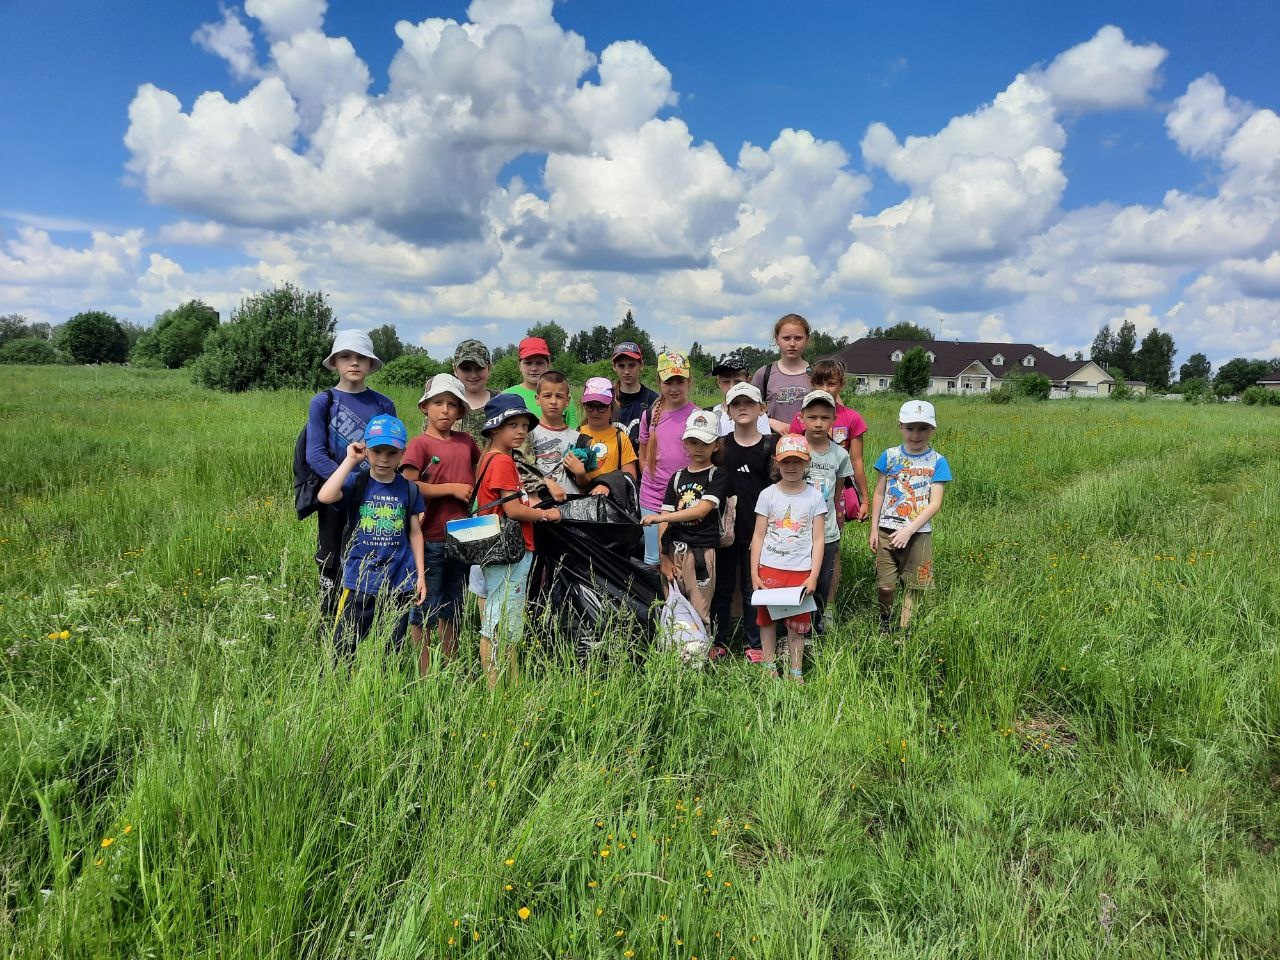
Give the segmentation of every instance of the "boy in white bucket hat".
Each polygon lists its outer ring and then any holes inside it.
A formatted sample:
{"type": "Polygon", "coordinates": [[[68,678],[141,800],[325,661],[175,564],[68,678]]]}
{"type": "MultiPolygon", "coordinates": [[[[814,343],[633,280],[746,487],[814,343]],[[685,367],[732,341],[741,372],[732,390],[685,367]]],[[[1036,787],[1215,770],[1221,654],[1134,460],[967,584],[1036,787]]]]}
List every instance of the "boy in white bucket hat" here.
{"type": "Polygon", "coordinates": [[[894,597],[899,583],[905,588],[901,614],[901,626],[905,630],[909,627],[913,606],[920,593],[935,586],[930,521],[942,505],[945,486],[952,478],[948,460],[931,447],[931,438],[937,426],[934,405],[927,401],[909,400],[900,407],[899,424],[904,443],[883,451],[873,467],[880,475],[871,501],[873,522],[869,538],[870,550],[875,553],[880,624],[881,632],[891,632],[894,597]]]}
{"type": "MultiPolygon", "coordinates": [[[[396,415],[395,405],[390,398],[365,386],[367,376],[382,366],[368,334],[360,330],[343,330],[336,333],[331,351],[323,365],[339,375],[336,385],[318,394],[310,401],[306,431],[306,462],[322,480],[327,480],[338,468],[350,444],[363,441],[366,425],[380,414],[396,415]]],[[[321,615],[321,630],[327,634],[335,619],[341,584],[342,535],[345,519],[342,510],[323,507],[318,510],[318,543],[315,558],[319,568],[321,615]]],[[[361,461],[359,469],[368,470],[367,461],[361,461]]]]}

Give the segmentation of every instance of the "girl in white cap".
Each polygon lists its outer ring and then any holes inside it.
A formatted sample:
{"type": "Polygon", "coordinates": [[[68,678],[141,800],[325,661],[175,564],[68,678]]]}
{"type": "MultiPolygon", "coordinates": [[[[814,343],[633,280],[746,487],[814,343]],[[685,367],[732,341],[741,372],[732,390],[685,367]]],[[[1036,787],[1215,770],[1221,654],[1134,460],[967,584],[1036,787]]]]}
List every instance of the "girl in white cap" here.
{"type": "MultiPolygon", "coordinates": [[[[364,386],[367,376],[381,367],[369,335],[359,330],[338,331],[324,366],[339,375],[336,385],[318,394],[310,401],[306,431],[306,461],[313,471],[326,481],[337,469],[350,444],[363,441],[366,424],[380,414],[396,415],[395,405],[390,398],[364,386]]],[[[318,509],[318,544],[315,558],[319,568],[322,630],[334,623],[340,591],[342,542],[341,537],[345,519],[342,510],[318,509]]],[[[367,462],[362,461],[358,468],[368,469],[367,462]]]]}

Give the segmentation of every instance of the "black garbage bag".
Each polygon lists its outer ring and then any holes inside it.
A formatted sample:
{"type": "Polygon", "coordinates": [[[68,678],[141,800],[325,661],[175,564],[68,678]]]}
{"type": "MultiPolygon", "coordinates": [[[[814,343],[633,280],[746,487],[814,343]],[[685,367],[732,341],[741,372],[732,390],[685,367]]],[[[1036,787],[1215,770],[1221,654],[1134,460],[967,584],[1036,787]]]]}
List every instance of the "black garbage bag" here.
{"type": "Polygon", "coordinates": [[[656,621],[653,604],[659,596],[660,577],[632,555],[644,536],[634,512],[611,496],[576,496],[556,505],[561,512],[561,522],[535,526],[536,550],[529,588],[530,620],[548,642],[569,644],[580,663],[611,643],[635,656],[642,652],[651,638],[656,621]]]}

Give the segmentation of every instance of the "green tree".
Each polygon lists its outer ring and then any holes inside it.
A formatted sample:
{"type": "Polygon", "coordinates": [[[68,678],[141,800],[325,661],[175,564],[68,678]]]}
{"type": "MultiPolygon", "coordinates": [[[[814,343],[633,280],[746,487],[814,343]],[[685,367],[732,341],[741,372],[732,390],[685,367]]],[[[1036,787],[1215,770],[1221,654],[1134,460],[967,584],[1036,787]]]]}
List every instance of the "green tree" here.
{"type": "Polygon", "coordinates": [[[60,328],[56,346],[67,353],[74,362],[83,364],[124,362],[128,358],[129,346],[127,335],[116,317],[102,311],[88,311],[76,315],[60,328]]]}
{"type": "Polygon", "coordinates": [[[570,340],[567,348],[581,363],[588,364],[611,359],[612,343],[609,327],[598,323],[589,331],[578,331],[570,340]]]}
{"type": "Polygon", "coordinates": [[[1168,334],[1153,328],[1143,339],[1135,357],[1134,368],[1136,378],[1146,382],[1150,390],[1166,390],[1170,384],[1175,347],[1173,338],[1168,334]]]}
{"type": "MultiPolygon", "coordinates": [[[[38,335],[32,330],[32,326],[28,324],[25,316],[15,313],[0,316],[0,345],[19,339],[28,338],[38,335]]],[[[47,332],[47,325],[44,325],[47,332]]]]}
{"type": "Polygon", "coordinates": [[[638,326],[629,308],[623,319],[609,331],[610,349],[618,343],[626,341],[635,342],[640,348],[646,365],[653,366],[656,362],[657,352],[649,334],[638,326]]]}
{"type": "Polygon", "coordinates": [[[1112,366],[1113,358],[1115,354],[1115,338],[1108,323],[1100,329],[1091,343],[1089,358],[1104,369],[1108,369],[1112,366]]]}
{"type": "Polygon", "coordinates": [[[376,376],[382,381],[402,386],[421,388],[427,379],[440,373],[452,373],[452,365],[447,362],[436,361],[423,350],[403,354],[385,363],[376,376]]]}
{"type": "Polygon", "coordinates": [[[1239,394],[1271,372],[1271,368],[1267,361],[1244,358],[1235,358],[1221,365],[1213,381],[1215,390],[1220,395],[1239,394]]]}
{"type": "Polygon", "coordinates": [[[526,336],[531,337],[539,337],[546,341],[553,358],[563,353],[568,342],[569,338],[568,332],[558,323],[554,321],[547,321],[529,326],[526,336]]]}
{"type": "Polygon", "coordinates": [[[1134,379],[1135,367],[1135,356],[1137,343],[1136,329],[1132,321],[1126,320],[1121,326],[1115,337],[1113,353],[1111,363],[1123,371],[1126,379],[1134,379]]]}
{"type": "Polygon", "coordinates": [[[892,390],[912,396],[922,395],[929,387],[931,365],[926,351],[921,347],[914,347],[906,353],[895,369],[891,385],[892,390]]]}
{"type": "MultiPolygon", "coordinates": [[[[836,337],[824,331],[815,329],[812,333],[805,354],[806,358],[811,362],[817,359],[834,356],[847,346],[849,341],[847,336],[836,337]]],[[[931,335],[926,339],[932,339],[931,335]]]]}
{"type": "Polygon", "coordinates": [[[878,327],[872,329],[867,336],[874,339],[931,340],[935,338],[933,332],[925,327],[918,326],[910,322],[902,321],[884,328],[878,327]]]}
{"type": "Polygon", "coordinates": [[[9,340],[0,345],[0,363],[25,364],[53,364],[59,361],[58,353],[50,342],[46,339],[28,336],[9,340]]]}
{"type": "Polygon", "coordinates": [[[395,360],[405,354],[405,348],[398,336],[395,326],[391,324],[386,324],[371,330],[369,335],[373,344],[374,350],[379,359],[385,364],[395,360]]]}
{"type": "Polygon", "coordinates": [[[752,345],[744,345],[733,351],[737,353],[747,365],[747,369],[752,373],[770,363],[776,358],[775,351],[752,345]]]}
{"type": "Polygon", "coordinates": [[[158,316],[154,325],[134,346],[131,356],[132,361],[139,364],[177,369],[194,360],[203,350],[207,337],[219,325],[219,316],[216,310],[199,300],[192,300],[158,316]]]}
{"type": "Polygon", "coordinates": [[[254,389],[318,389],[333,382],[334,374],[322,365],[331,347],[335,325],[332,312],[323,293],[304,291],[287,283],[282,286],[245,298],[227,323],[221,325],[208,336],[203,353],[194,365],[194,378],[197,383],[211,388],[232,392],[254,389]]]}
{"type": "Polygon", "coordinates": [[[694,341],[689,350],[687,357],[691,367],[697,374],[709,375],[715,364],[716,360],[714,356],[706,351],[698,341],[694,341]]]}
{"type": "Polygon", "coordinates": [[[1211,363],[1203,353],[1198,352],[1191,355],[1189,359],[1179,367],[1179,381],[1184,382],[1194,380],[1209,380],[1211,373],[1211,363]]]}

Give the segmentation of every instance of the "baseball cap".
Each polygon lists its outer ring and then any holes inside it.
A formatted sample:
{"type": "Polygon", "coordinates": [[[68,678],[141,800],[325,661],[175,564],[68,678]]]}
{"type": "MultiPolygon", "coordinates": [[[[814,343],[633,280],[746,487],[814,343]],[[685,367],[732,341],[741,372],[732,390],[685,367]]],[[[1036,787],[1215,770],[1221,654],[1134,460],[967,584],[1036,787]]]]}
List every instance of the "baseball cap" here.
{"type": "Polygon", "coordinates": [[[719,376],[745,372],[749,369],[748,365],[741,355],[735,351],[725,355],[716,363],[711,372],[713,376],[719,376]]]}
{"type": "Polygon", "coordinates": [[[450,374],[442,373],[432,377],[425,382],[423,395],[417,403],[420,405],[441,394],[449,394],[461,402],[465,410],[468,406],[465,395],[465,387],[457,378],[450,374]]]}
{"type": "Polygon", "coordinates": [[[539,337],[526,337],[519,342],[519,359],[523,360],[535,356],[545,356],[550,358],[551,352],[545,340],[539,337]]]}
{"type": "Polygon", "coordinates": [[[696,439],[708,444],[716,442],[719,438],[719,417],[710,412],[703,410],[697,410],[691,414],[687,420],[682,439],[696,439]]]}
{"type": "Polygon", "coordinates": [[[822,390],[814,390],[807,393],[804,398],[801,409],[805,409],[814,404],[820,403],[830,406],[834,409],[836,405],[834,400],[830,393],[822,390]]]}
{"type": "Polygon", "coordinates": [[[582,403],[595,402],[609,405],[613,403],[613,385],[607,378],[599,377],[591,377],[585,382],[582,403]]]}
{"type": "Polygon", "coordinates": [[[361,330],[343,330],[336,333],[330,354],[323,362],[324,366],[331,370],[335,370],[334,357],[341,352],[350,351],[369,358],[372,362],[370,372],[377,371],[383,364],[374,351],[374,347],[369,334],[361,330]]]}
{"type": "Polygon", "coordinates": [[[523,416],[527,417],[532,423],[536,424],[536,416],[529,411],[523,399],[518,394],[500,393],[492,397],[484,406],[485,420],[481,430],[481,434],[487,434],[514,417],[523,416]]]}
{"type": "Polygon", "coordinates": [[[483,342],[475,339],[466,339],[459,343],[455,350],[452,363],[454,367],[466,362],[471,362],[483,366],[491,366],[491,354],[483,342]]]}
{"type": "Polygon", "coordinates": [[[612,351],[611,360],[616,359],[621,356],[629,357],[637,360],[643,362],[643,354],[638,344],[632,341],[624,341],[615,345],[612,351]]]}
{"type": "Polygon", "coordinates": [[[659,381],[665,381],[676,376],[688,378],[691,373],[687,359],[683,354],[672,351],[665,351],[657,356],[657,371],[659,381]]]}
{"type": "Polygon", "coordinates": [[[403,422],[398,418],[389,414],[379,414],[371,419],[367,424],[364,435],[364,442],[367,447],[390,446],[403,451],[407,443],[407,431],[403,422]]]}
{"type": "Polygon", "coordinates": [[[726,408],[737,398],[744,397],[755,403],[763,403],[761,391],[753,384],[749,382],[740,382],[731,387],[727,393],[724,401],[726,408]]]}
{"type": "Polygon", "coordinates": [[[807,461],[811,459],[807,439],[801,434],[788,434],[779,438],[775,453],[775,460],[780,461],[787,459],[797,458],[807,461]]]}
{"type": "Polygon", "coordinates": [[[917,423],[925,423],[936,428],[937,424],[934,405],[930,402],[919,400],[909,400],[901,406],[898,419],[900,424],[917,423]]]}

